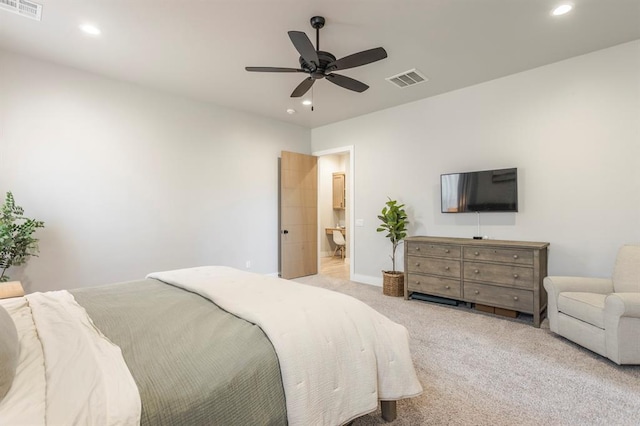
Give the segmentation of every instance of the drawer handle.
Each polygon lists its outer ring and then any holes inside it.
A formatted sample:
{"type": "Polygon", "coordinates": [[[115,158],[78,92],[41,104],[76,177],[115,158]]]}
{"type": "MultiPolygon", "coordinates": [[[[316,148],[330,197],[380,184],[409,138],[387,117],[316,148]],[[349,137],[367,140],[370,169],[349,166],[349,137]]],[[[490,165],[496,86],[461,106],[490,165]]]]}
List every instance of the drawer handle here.
{"type": "Polygon", "coordinates": [[[418,281],[417,279],[415,282],[416,285],[419,285],[420,283],[419,279],[418,281]]]}
{"type": "Polygon", "coordinates": [[[445,289],[450,289],[450,287],[451,286],[447,285],[446,284],[445,289]]]}
{"type": "Polygon", "coordinates": [[[479,256],[479,252],[475,251],[477,252],[474,252],[474,254],[475,256],[479,256]]]}
{"type": "Polygon", "coordinates": [[[518,296],[515,296],[513,297],[514,301],[515,301],[519,300],[518,296]]]}
{"type": "Polygon", "coordinates": [[[420,266],[420,262],[416,262],[415,266],[418,267],[420,266]]]}
{"type": "Polygon", "coordinates": [[[520,257],[516,254],[514,255],[513,256],[514,259],[518,259],[520,257]]]}
{"type": "Polygon", "coordinates": [[[475,269],[474,272],[475,274],[479,274],[480,271],[477,269],[475,269]]]}
{"type": "Polygon", "coordinates": [[[415,251],[420,251],[420,247],[419,246],[415,248],[415,251]]]}
{"type": "Polygon", "coordinates": [[[476,295],[480,293],[478,292],[480,291],[476,290],[474,292],[476,295]]]}
{"type": "Polygon", "coordinates": [[[449,271],[450,269],[449,265],[448,267],[447,265],[445,268],[446,271],[449,271]]]}
{"type": "Polygon", "coordinates": [[[514,279],[520,278],[519,277],[519,275],[517,274],[513,274],[514,279]]]}
{"type": "Polygon", "coordinates": [[[449,249],[445,249],[444,252],[446,253],[450,253],[450,250],[449,249]]]}

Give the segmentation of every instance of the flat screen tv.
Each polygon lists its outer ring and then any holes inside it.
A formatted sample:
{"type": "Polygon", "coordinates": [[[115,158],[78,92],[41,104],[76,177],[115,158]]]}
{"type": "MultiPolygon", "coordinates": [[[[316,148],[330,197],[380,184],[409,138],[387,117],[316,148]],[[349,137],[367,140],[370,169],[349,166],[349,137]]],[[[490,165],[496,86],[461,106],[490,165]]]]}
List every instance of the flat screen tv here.
{"type": "Polygon", "coordinates": [[[445,174],[441,174],[441,212],[446,213],[496,212],[518,212],[517,168],[445,174]]]}

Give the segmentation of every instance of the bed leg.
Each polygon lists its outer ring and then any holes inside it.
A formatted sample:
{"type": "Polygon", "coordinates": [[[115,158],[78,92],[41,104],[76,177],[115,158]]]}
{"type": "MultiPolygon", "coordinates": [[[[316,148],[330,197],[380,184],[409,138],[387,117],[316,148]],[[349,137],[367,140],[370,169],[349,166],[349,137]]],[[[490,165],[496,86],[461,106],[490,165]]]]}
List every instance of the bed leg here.
{"type": "Polygon", "coordinates": [[[380,401],[382,414],[383,419],[388,422],[395,420],[397,416],[397,412],[396,401],[380,401]]]}

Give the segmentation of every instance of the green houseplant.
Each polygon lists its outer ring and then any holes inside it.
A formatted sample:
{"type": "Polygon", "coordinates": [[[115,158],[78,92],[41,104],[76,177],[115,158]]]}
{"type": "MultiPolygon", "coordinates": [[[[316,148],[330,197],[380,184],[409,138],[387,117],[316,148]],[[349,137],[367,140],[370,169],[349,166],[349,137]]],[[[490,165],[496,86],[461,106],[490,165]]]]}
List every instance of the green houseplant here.
{"type": "Polygon", "coordinates": [[[396,270],[396,253],[398,246],[407,235],[407,231],[408,217],[404,209],[405,205],[389,198],[378,217],[381,222],[376,232],[386,232],[386,236],[392,244],[392,252],[390,256],[392,263],[392,271],[383,271],[383,292],[387,295],[400,296],[404,294],[404,273],[396,270]]]}
{"type": "Polygon", "coordinates": [[[38,248],[38,240],[31,235],[37,230],[35,229],[44,227],[44,222],[25,217],[23,208],[15,204],[14,198],[11,192],[7,192],[5,201],[0,211],[0,282],[7,282],[11,278],[5,274],[10,267],[24,264],[30,256],[37,256],[38,248]]]}

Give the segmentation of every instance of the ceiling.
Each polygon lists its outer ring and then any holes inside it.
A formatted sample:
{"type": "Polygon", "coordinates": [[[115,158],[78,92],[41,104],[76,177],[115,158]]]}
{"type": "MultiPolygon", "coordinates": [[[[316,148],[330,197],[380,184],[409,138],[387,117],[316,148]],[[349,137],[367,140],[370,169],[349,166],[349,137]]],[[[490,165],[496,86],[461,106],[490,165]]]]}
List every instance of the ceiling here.
{"type": "Polygon", "coordinates": [[[43,5],[41,22],[0,11],[0,48],[191,98],[312,128],[454,90],[640,38],[640,0],[572,0],[575,10],[561,17],[552,17],[549,11],[562,0],[153,0],[34,0],[43,5]],[[288,96],[305,77],[303,73],[251,73],[244,70],[244,66],[298,67],[298,54],[286,33],[290,30],[305,31],[315,45],[315,32],[308,20],[315,15],[325,16],[326,24],[320,33],[320,48],[340,57],[382,45],[388,53],[387,59],[339,73],[367,83],[371,87],[363,93],[351,92],[321,79],[303,99],[313,97],[314,111],[288,96]],[[422,72],[429,81],[401,90],[384,79],[413,68],[422,72]],[[77,27],[83,22],[92,22],[101,29],[102,35],[93,37],[82,33],[77,27]],[[296,110],[296,114],[287,114],[288,107],[296,110]]]}

